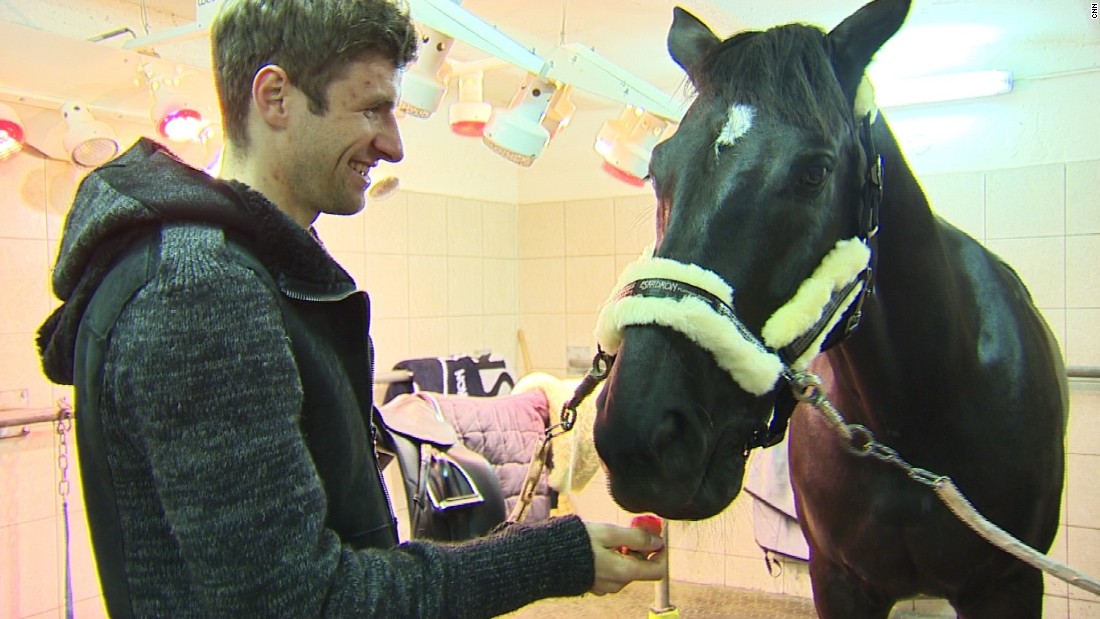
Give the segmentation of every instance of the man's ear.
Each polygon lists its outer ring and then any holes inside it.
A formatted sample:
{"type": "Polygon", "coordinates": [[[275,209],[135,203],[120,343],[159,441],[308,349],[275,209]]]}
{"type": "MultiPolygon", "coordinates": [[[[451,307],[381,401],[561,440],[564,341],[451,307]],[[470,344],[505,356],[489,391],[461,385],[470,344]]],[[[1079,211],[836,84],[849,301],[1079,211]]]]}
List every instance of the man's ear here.
{"type": "Polygon", "coordinates": [[[288,120],[288,97],[291,85],[285,70],[277,65],[265,65],[255,75],[252,86],[252,99],[260,118],[271,127],[281,129],[286,127],[288,120]]]}

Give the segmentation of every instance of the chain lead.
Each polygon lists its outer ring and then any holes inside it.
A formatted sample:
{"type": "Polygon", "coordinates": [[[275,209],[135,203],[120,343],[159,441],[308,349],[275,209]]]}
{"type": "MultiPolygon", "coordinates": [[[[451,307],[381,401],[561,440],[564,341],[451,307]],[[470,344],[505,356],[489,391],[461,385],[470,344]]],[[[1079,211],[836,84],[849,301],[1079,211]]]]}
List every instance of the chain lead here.
{"type": "Polygon", "coordinates": [[[601,382],[607,378],[615,356],[607,354],[598,344],[596,354],[593,359],[591,368],[581,380],[573,395],[563,406],[561,413],[561,422],[547,429],[547,437],[552,438],[572,429],[575,424],[577,416],[577,408],[596,388],[601,382]]]}
{"type": "Polygon", "coordinates": [[[516,503],[508,517],[508,522],[521,522],[526,516],[548,458],[552,439],[569,431],[574,427],[577,417],[577,408],[607,376],[615,357],[606,353],[597,345],[597,352],[593,359],[592,367],[583,378],[572,396],[562,407],[560,422],[549,427],[537,446],[528,467],[528,471],[516,503]]]}
{"type": "Polygon", "coordinates": [[[69,450],[68,439],[69,433],[72,428],[73,410],[71,404],[63,397],[58,402],[58,419],[56,425],[56,431],[58,435],[58,465],[60,472],[60,479],[58,483],[58,492],[61,498],[62,517],[64,525],[65,564],[64,584],[65,588],[65,607],[64,618],[69,619],[74,618],[74,600],[72,584],[71,538],[70,523],[68,509],[68,497],[70,490],[70,484],[68,475],[69,463],[69,450]]]}
{"type": "Polygon", "coordinates": [[[72,427],[72,410],[66,401],[62,400],[58,402],[59,406],[58,417],[55,428],[58,435],[58,466],[60,473],[60,479],[58,485],[58,492],[63,501],[67,501],[70,490],[70,484],[68,476],[69,462],[68,434],[72,427]]]}

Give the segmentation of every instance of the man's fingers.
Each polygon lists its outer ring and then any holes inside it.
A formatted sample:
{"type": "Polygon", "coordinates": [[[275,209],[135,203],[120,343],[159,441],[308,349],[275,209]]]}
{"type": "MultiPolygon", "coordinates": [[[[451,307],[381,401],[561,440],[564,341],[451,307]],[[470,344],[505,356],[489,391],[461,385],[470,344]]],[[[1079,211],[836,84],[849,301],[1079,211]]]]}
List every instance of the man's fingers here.
{"type": "Polygon", "coordinates": [[[598,551],[596,558],[596,579],[591,591],[598,594],[612,593],[617,592],[630,582],[635,581],[654,581],[659,580],[667,574],[667,553],[663,550],[652,553],[648,559],[624,555],[609,549],[603,548],[598,551]]]}
{"type": "Polygon", "coordinates": [[[640,528],[631,528],[600,524],[589,524],[589,530],[593,543],[608,548],[615,548],[624,547],[647,555],[664,547],[663,540],[660,536],[651,534],[640,528]]]}

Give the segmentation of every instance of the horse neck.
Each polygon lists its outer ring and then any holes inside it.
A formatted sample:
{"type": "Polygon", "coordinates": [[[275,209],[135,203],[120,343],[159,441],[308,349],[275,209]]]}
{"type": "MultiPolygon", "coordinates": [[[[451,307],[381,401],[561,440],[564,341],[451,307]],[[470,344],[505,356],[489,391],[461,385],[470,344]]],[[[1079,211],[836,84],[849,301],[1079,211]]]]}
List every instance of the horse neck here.
{"type": "Polygon", "coordinates": [[[882,204],[880,211],[880,230],[885,238],[880,238],[880,258],[882,251],[902,259],[895,267],[904,269],[907,262],[903,258],[911,252],[934,248],[939,245],[939,229],[929,203],[885,119],[880,115],[872,130],[875,144],[883,158],[884,175],[882,204]]]}
{"type": "Polygon", "coordinates": [[[889,309],[898,310],[919,306],[931,310],[910,318],[917,321],[901,328],[908,330],[925,325],[918,321],[926,321],[928,326],[937,325],[957,307],[952,300],[956,297],[953,260],[946,246],[942,228],[886,121],[881,116],[873,129],[876,144],[884,160],[883,192],[877,248],[876,280],[880,290],[880,299],[889,309]]]}
{"type": "MultiPolygon", "coordinates": [[[[881,116],[872,129],[876,145],[884,160],[883,194],[876,251],[875,278],[876,290],[868,301],[863,323],[854,337],[836,349],[833,364],[837,371],[848,375],[846,381],[865,384],[856,387],[863,398],[882,403],[898,397],[917,385],[941,385],[943,368],[966,354],[965,348],[973,345],[960,336],[960,327],[969,309],[961,306],[951,258],[940,225],[885,120],[881,116]]],[[[892,407],[871,406],[881,412],[892,407]]]]}

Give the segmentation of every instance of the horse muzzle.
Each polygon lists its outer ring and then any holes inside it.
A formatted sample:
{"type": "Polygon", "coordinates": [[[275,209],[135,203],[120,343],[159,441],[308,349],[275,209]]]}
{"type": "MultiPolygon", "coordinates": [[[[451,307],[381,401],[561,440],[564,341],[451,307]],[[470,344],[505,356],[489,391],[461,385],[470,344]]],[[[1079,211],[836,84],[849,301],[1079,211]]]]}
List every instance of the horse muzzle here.
{"type": "Polygon", "coordinates": [[[612,496],[621,507],[631,512],[650,512],[673,519],[702,519],[722,511],[739,493],[744,473],[745,452],[755,424],[743,422],[730,403],[740,400],[743,407],[753,403],[752,397],[738,390],[702,349],[689,344],[680,334],[657,326],[631,327],[629,341],[624,344],[603,390],[598,397],[594,433],[595,445],[606,471],[612,496]],[[638,357],[632,351],[665,350],[666,354],[638,357]]]}

